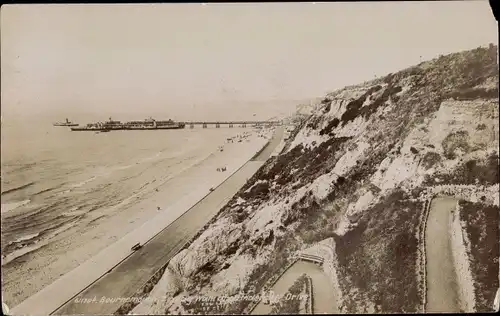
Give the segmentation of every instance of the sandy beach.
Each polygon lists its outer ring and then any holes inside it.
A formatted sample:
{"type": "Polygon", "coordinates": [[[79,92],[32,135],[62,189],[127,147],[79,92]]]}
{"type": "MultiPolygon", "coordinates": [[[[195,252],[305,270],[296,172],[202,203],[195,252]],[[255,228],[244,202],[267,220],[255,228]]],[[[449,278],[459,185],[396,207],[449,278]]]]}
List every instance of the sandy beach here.
{"type": "Polygon", "coordinates": [[[98,220],[91,222],[77,230],[72,227],[59,233],[57,241],[42,245],[36,245],[37,251],[28,254],[10,262],[3,262],[4,300],[10,307],[17,305],[28,297],[36,293],[67,273],[85,262],[110,245],[115,243],[129,233],[140,227],[169,207],[197,191],[209,189],[212,182],[216,182],[228,175],[215,170],[220,167],[227,167],[227,174],[238,164],[242,164],[252,156],[267,139],[262,136],[270,137],[270,130],[255,131],[250,129],[235,129],[235,135],[241,135],[241,141],[236,137],[233,142],[226,141],[222,144],[215,146],[212,154],[191,166],[187,166],[173,178],[158,186],[153,190],[145,194],[132,195],[117,205],[93,212],[93,216],[98,220]],[[129,206],[130,201],[137,202],[129,206]]]}

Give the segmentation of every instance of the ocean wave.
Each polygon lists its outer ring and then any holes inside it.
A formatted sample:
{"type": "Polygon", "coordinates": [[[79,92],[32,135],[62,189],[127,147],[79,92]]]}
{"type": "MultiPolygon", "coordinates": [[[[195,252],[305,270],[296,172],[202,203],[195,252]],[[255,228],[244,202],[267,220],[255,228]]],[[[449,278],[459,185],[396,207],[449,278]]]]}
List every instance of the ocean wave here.
{"type": "Polygon", "coordinates": [[[112,186],[113,183],[106,183],[102,184],[96,187],[90,189],[89,192],[89,193],[98,192],[102,192],[103,189],[104,191],[104,189],[109,187],[112,186]]]}
{"type": "Polygon", "coordinates": [[[2,195],[12,193],[16,191],[22,190],[35,184],[35,182],[30,182],[25,184],[6,190],[1,192],[2,195]]]}
{"type": "Polygon", "coordinates": [[[23,163],[15,162],[13,163],[2,163],[2,167],[6,167],[9,171],[6,173],[16,173],[27,170],[28,169],[32,167],[37,165],[37,163],[23,163]]]}
{"type": "Polygon", "coordinates": [[[19,243],[22,242],[31,240],[39,236],[40,235],[39,231],[38,233],[35,233],[27,235],[22,236],[13,241],[12,240],[9,244],[19,243]]]}
{"type": "Polygon", "coordinates": [[[128,169],[134,166],[135,165],[124,165],[122,166],[116,167],[115,170],[123,170],[128,169]]]}
{"type": "Polygon", "coordinates": [[[30,216],[26,216],[21,218],[17,218],[11,221],[7,224],[2,225],[2,232],[6,237],[10,235],[25,231],[28,229],[35,228],[42,234],[68,222],[72,221],[76,217],[81,217],[81,214],[75,214],[69,219],[67,215],[61,214],[54,216],[56,214],[42,212],[39,210],[30,216]]]}
{"type": "Polygon", "coordinates": [[[72,192],[72,190],[71,189],[67,189],[65,190],[54,194],[53,197],[58,197],[66,194],[72,192]]]}
{"type": "Polygon", "coordinates": [[[88,209],[87,213],[90,213],[102,208],[104,208],[110,205],[108,204],[110,203],[102,202],[101,203],[97,203],[93,204],[89,210],[88,209]]]}
{"type": "Polygon", "coordinates": [[[1,204],[1,213],[8,212],[18,208],[25,205],[29,204],[32,201],[28,199],[29,200],[24,200],[22,201],[9,203],[1,204]]]}
{"type": "Polygon", "coordinates": [[[76,225],[78,218],[73,218],[72,220],[65,223],[61,223],[53,227],[48,231],[39,232],[37,237],[43,237],[43,238],[20,248],[16,249],[11,252],[1,251],[5,253],[2,256],[2,266],[4,266],[12,262],[12,263],[27,255],[32,253],[49,244],[54,241],[52,239],[62,233],[70,229],[76,225]]]}
{"type": "Polygon", "coordinates": [[[77,188],[81,187],[90,182],[91,182],[98,178],[95,176],[94,176],[90,178],[81,182],[75,184],[70,187],[72,188],[77,188]]]}
{"type": "Polygon", "coordinates": [[[80,216],[85,214],[87,212],[79,210],[82,207],[76,206],[72,208],[67,212],[63,212],[61,215],[69,217],[76,216],[80,216]]]}
{"type": "Polygon", "coordinates": [[[138,189],[137,190],[136,192],[139,192],[140,191],[147,186],[153,182],[155,181],[149,181],[144,184],[138,189]]]}
{"type": "Polygon", "coordinates": [[[93,225],[95,222],[108,216],[105,215],[101,215],[89,221],[86,225],[89,226],[93,225]]]}
{"type": "Polygon", "coordinates": [[[36,196],[44,193],[49,192],[57,188],[55,187],[50,188],[44,189],[33,194],[33,196],[36,196]]]}
{"type": "Polygon", "coordinates": [[[8,254],[6,254],[2,255],[2,266],[5,266],[17,259],[18,260],[23,257],[45,246],[45,244],[40,243],[36,243],[33,245],[24,247],[20,249],[14,251],[8,254]]]}
{"type": "Polygon", "coordinates": [[[36,216],[46,212],[46,211],[54,209],[54,207],[58,205],[58,203],[53,203],[49,205],[43,205],[39,208],[33,209],[29,211],[18,214],[8,217],[4,218],[3,229],[10,226],[13,223],[21,222],[22,220],[26,220],[33,221],[33,220],[36,216]]]}

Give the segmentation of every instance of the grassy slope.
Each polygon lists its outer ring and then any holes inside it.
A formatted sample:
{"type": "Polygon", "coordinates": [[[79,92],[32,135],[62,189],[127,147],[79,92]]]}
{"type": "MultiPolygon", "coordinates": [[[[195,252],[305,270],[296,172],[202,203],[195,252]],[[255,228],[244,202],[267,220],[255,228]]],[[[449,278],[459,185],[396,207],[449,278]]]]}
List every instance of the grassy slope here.
{"type": "Polygon", "coordinates": [[[479,203],[473,203],[465,201],[460,201],[461,213],[460,211],[461,219],[465,224],[465,228],[470,245],[470,252],[471,270],[474,282],[476,301],[476,310],[479,312],[492,312],[493,301],[499,286],[499,242],[500,238],[499,233],[499,220],[500,208],[497,206],[489,206],[479,203]]]}

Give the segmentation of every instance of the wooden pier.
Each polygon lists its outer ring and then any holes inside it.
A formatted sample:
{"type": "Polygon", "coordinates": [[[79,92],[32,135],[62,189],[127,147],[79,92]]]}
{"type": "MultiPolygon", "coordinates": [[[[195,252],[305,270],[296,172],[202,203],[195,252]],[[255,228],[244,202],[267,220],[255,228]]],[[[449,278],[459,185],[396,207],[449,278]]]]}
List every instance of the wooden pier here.
{"type": "Polygon", "coordinates": [[[270,121],[272,120],[264,121],[198,121],[176,122],[172,120],[157,120],[150,118],[143,121],[131,121],[129,122],[113,121],[110,116],[109,121],[104,122],[90,123],[84,126],[71,127],[71,131],[100,131],[105,132],[119,130],[154,130],[177,129],[184,129],[188,124],[190,128],[194,128],[195,125],[200,125],[204,128],[211,126],[218,128],[224,125],[228,126],[229,128],[238,127],[266,127],[279,126],[283,125],[283,121],[270,121]]]}
{"type": "Polygon", "coordinates": [[[282,121],[188,121],[184,122],[178,122],[186,125],[184,126],[188,126],[193,129],[197,125],[202,126],[202,128],[207,128],[210,126],[215,126],[217,129],[224,125],[230,128],[237,127],[266,127],[279,126],[283,124],[282,121]]]}

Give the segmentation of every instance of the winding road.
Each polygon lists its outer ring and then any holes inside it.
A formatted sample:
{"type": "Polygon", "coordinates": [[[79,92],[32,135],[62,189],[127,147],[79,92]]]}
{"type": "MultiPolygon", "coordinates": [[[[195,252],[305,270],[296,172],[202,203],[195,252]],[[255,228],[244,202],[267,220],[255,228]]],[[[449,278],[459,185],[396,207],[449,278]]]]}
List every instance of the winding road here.
{"type": "MultiPolygon", "coordinates": [[[[334,302],[337,301],[334,295],[333,287],[328,278],[323,271],[322,267],[315,263],[299,260],[290,267],[278,280],[273,286],[271,290],[277,295],[281,296],[285,294],[298,278],[304,273],[310,277],[312,281],[313,310],[313,314],[334,314],[339,312],[334,302]]],[[[269,315],[272,309],[272,305],[266,305],[261,301],[253,310],[251,314],[254,315],[269,315]]]]}

